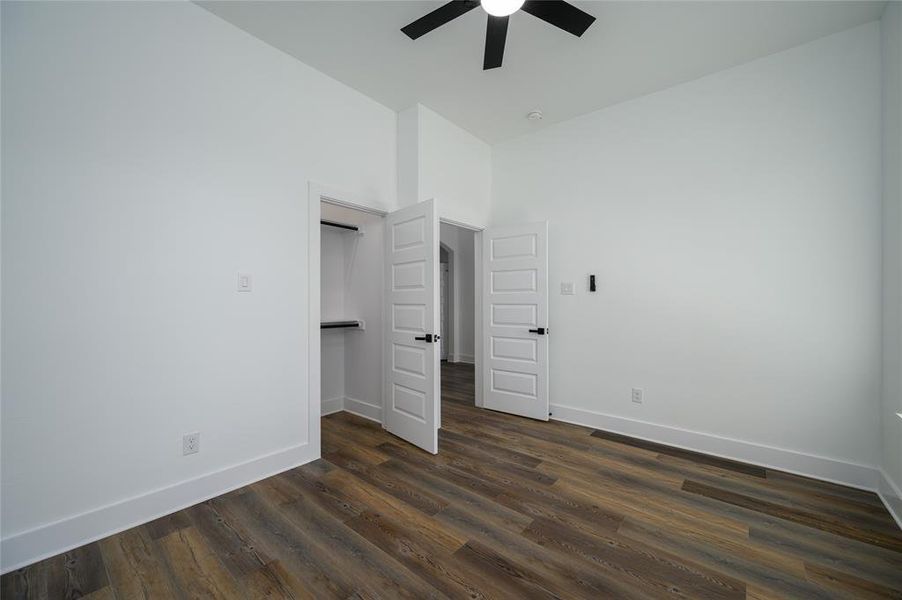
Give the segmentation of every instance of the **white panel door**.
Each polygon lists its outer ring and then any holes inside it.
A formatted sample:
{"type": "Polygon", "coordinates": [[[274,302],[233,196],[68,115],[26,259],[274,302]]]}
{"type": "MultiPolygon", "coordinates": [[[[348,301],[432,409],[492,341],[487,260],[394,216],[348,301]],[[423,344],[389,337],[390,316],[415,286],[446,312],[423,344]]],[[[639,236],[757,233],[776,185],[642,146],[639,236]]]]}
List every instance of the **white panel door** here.
{"type": "Polygon", "coordinates": [[[482,284],[483,328],[483,406],[490,409],[548,421],[549,409],[548,376],[548,293],[547,222],[488,228],[483,233],[483,280],[482,284]]]}
{"type": "Polygon", "coordinates": [[[438,260],[439,226],[433,199],[393,212],[386,216],[385,255],[385,341],[384,359],[385,378],[383,427],[391,433],[433,454],[438,452],[438,429],[440,425],[439,310],[438,260]]]}

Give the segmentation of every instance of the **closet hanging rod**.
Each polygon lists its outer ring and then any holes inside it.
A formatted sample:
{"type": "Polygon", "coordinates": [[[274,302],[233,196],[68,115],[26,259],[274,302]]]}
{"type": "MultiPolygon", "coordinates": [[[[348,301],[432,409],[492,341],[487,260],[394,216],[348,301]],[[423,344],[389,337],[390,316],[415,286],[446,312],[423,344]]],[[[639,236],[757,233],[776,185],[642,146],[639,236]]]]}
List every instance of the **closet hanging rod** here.
{"type": "Polygon", "coordinates": [[[362,321],[356,320],[351,321],[335,321],[321,322],[321,329],[327,329],[350,328],[363,329],[364,325],[362,321]]]}
{"type": "Polygon", "coordinates": [[[353,231],[360,231],[360,228],[358,226],[341,223],[327,220],[321,220],[321,225],[324,225],[337,228],[353,231]]]}

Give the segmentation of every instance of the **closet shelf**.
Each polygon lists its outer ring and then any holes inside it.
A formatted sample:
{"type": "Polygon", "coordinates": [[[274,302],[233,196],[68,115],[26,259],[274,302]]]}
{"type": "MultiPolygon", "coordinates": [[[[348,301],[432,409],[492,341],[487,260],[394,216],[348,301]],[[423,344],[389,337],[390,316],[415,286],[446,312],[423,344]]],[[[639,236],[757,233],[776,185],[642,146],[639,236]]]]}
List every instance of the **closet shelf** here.
{"type": "Polygon", "coordinates": [[[321,322],[321,329],[357,329],[361,330],[365,329],[365,323],[361,320],[342,320],[340,321],[325,321],[321,322]]]}
{"type": "Polygon", "coordinates": [[[321,225],[323,225],[336,228],[355,232],[359,234],[363,234],[363,230],[360,226],[349,224],[342,223],[334,221],[326,220],[321,220],[321,225]]]}

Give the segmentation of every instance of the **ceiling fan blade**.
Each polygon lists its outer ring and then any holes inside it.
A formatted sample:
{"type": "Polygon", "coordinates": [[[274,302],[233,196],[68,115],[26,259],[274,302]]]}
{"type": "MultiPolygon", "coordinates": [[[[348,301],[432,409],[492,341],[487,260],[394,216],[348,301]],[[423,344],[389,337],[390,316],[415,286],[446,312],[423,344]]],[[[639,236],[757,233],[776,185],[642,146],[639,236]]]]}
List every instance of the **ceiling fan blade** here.
{"type": "Polygon", "coordinates": [[[595,20],[595,17],[577,8],[564,0],[526,0],[522,6],[523,10],[548,23],[564,30],[578,37],[582,35],[595,20]]]}
{"type": "Polygon", "coordinates": [[[401,31],[414,40],[464,14],[480,5],[479,0],[452,0],[431,12],[402,28],[401,31]]]}
{"type": "Polygon", "coordinates": [[[509,16],[497,17],[489,15],[487,23],[484,63],[483,69],[486,70],[497,68],[502,66],[503,57],[509,20],[509,16]]]}

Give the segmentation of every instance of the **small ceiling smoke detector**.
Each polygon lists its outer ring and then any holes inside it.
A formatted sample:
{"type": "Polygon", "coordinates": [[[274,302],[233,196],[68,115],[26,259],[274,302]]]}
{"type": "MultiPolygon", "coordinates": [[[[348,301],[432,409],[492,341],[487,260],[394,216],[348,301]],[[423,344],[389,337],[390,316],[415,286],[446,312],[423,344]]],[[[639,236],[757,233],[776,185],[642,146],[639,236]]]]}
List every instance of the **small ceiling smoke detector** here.
{"type": "Polygon", "coordinates": [[[543,119],[543,114],[541,110],[534,110],[529,112],[526,116],[527,119],[531,121],[538,121],[543,119]]]}

